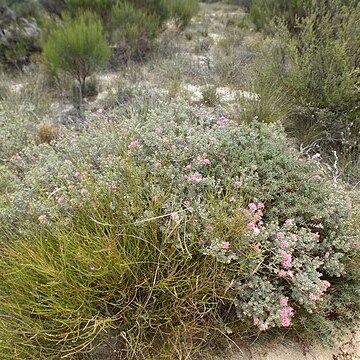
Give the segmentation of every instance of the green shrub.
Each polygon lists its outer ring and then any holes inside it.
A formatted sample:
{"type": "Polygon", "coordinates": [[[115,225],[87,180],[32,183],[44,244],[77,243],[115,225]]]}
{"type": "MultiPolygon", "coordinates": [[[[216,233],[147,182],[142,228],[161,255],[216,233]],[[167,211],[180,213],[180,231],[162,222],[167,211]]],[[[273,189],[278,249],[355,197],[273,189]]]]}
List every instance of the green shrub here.
{"type": "MultiPolygon", "coordinates": [[[[62,71],[71,75],[74,79],[78,81],[80,91],[84,93],[86,78],[93,74],[96,69],[103,65],[109,60],[111,51],[104,37],[100,21],[94,16],[89,13],[85,13],[78,18],[74,19],[67,18],[61,26],[55,29],[48,35],[44,44],[43,58],[46,64],[52,71],[57,72],[62,71]]],[[[80,99],[82,98],[81,92],[80,99]]]]}
{"type": "MultiPolygon", "coordinates": [[[[283,130],[276,125],[256,123],[240,127],[229,119],[205,113],[178,102],[164,103],[146,113],[127,120],[117,118],[116,113],[99,113],[88,117],[84,133],[67,136],[57,143],[27,149],[22,154],[22,182],[9,196],[11,206],[0,212],[0,233],[3,241],[0,268],[0,329],[0,349],[6,358],[17,356],[54,358],[91,351],[91,347],[102,342],[108,330],[117,335],[116,350],[129,358],[165,358],[166,352],[179,350],[179,343],[200,346],[210,331],[258,334],[258,329],[284,327],[301,334],[312,326],[316,336],[327,323],[326,333],[333,337],[337,320],[327,310],[341,298],[351,301],[352,320],[358,319],[357,281],[349,262],[356,268],[358,261],[352,254],[358,243],[350,196],[340,183],[334,184],[326,170],[315,160],[305,160],[289,147],[283,130]],[[322,300],[330,305],[324,310],[322,300]]],[[[340,317],[349,307],[340,307],[340,317]]]]}
{"type": "Polygon", "coordinates": [[[250,7],[250,16],[255,25],[258,30],[263,29],[269,32],[271,21],[276,17],[280,17],[284,19],[286,24],[291,31],[294,31],[296,27],[296,19],[306,17],[312,9],[313,0],[254,0],[250,7]]]}
{"type": "Polygon", "coordinates": [[[158,34],[161,28],[161,25],[158,18],[129,3],[125,2],[126,3],[119,3],[112,8],[111,16],[112,40],[113,43],[118,44],[123,52],[140,57],[150,48],[154,39],[158,34]]]}
{"type": "Polygon", "coordinates": [[[189,23],[192,17],[198,12],[199,8],[199,1],[197,0],[170,0],[169,4],[170,8],[170,12],[173,19],[174,18],[177,24],[182,28],[186,27],[189,23]]]}
{"type": "Polygon", "coordinates": [[[358,20],[360,16],[360,7],[352,9],[345,8],[335,14],[327,11],[316,11],[298,25],[298,34],[294,37],[284,25],[279,25],[274,40],[266,40],[260,55],[253,65],[253,72],[249,75],[259,96],[259,102],[257,106],[273,102],[274,93],[279,95],[278,108],[284,107],[286,118],[285,125],[290,134],[298,140],[304,147],[310,146],[312,151],[330,155],[336,150],[338,157],[351,155],[354,160],[359,156],[358,141],[358,134],[360,130],[360,113],[358,105],[358,100],[360,96],[359,87],[360,78],[359,74],[360,28],[358,20]]]}

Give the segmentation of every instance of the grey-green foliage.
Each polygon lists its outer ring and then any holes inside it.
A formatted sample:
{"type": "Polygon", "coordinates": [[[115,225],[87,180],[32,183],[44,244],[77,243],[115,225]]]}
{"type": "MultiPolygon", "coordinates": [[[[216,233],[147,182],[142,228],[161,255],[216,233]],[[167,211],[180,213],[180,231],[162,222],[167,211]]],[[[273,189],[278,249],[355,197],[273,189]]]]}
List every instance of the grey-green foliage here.
{"type": "Polygon", "coordinates": [[[46,39],[44,46],[43,56],[46,64],[52,71],[57,72],[62,71],[69,74],[78,81],[81,90],[84,91],[86,78],[93,74],[95,70],[105,64],[110,58],[111,52],[104,35],[101,21],[95,16],[90,13],[85,13],[74,19],[67,17],[61,25],[50,32],[46,39]]]}

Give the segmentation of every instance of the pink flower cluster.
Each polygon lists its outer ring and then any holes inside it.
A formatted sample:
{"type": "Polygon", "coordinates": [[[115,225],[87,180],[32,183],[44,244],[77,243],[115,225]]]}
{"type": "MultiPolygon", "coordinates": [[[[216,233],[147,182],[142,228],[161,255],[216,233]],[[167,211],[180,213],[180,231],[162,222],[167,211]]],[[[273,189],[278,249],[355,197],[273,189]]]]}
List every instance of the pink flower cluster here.
{"type": "Polygon", "coordinates": [[[206,158],[207,159],[198,159],[198,163],[201,165],[210,165],[210,160],[206,158]]]}
{"type": "Polygon", "coordinates": [[[194,173],[187,177],[186,175],[186,177],[190,182],[199,183],[202,179],[202,175],[198,172],[194,172],[194,173]]]}
{"type": "Polygon", "coordinates": [[[250,221],[247,224],[247,229],[252,230],[255,235],[256,236],[260,234],[262,227],[263,223],[262,219],[263,215],[264,215],[262,210],[265,206],[262,202],[258,202],[258,200],[254,198],[254,201],[248,205],[249,210],[243,208],[239,208],[239,210],[243,213],[245,218],[250,221]]]}
{"type": "Polygon", "coordinates": [[[129,149],[136,148],[140,145],[140,142],[137,140],[135,140],[131,142],[130,143],[128,146],[129,149]]]}
{"type": "Polygon", "coordinates": [[[280,254],[281,254],[283,261],[282,265],[285,270],[291,269],[292,267],[292,255],[288,253],[284,250],[281,250],[280,254]]]}
{"type": "Polygon", "coordinates": [[[231,120],[223,116],[221,117],[220,117],[216,124],[217,124],[217,126],[221,129],[225,128],[229,125],[230,121],[231,120]]]}
{"type": "Polygon", "coordinates": [[[291,325],[291,318],[293,317],[294,313],[293,308],[291,307],[287,307],[287,301],[286,301],[286,305],[282,305],[281,302],[282,300],[287,300],[285,299],[281,299],[280,302],[280,306],[281,304],[282,308],[280,312],[280,316],[281,324],[282,326],[287,327],[291,325]]]}
{"type": "Polygon", "coordinates": [[[230,242],[224,241],[226,242],[222,242],[222,247],[223,249],[227,249],[231,246],[230,242]]]}

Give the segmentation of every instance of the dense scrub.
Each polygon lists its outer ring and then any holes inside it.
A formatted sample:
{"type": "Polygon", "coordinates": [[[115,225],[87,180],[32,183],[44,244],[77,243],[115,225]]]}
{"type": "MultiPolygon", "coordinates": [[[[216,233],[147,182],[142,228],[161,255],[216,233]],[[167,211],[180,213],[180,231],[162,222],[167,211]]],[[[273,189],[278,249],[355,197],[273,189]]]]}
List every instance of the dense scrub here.
{"type": "Polygon", "coordinates": [[[274,31],[275,36],[265,40],[261,47],[257,61],[252,66],[251,81],[253,88],[260,96],[260,102],[251,104],[250,108],[256,109],[253,114],[258,116],[263,121],[273,121],[282,120],[289,134],[312,153],[319,153],[344,169],[354,170],[350,163],[357,164],[359,156],[358,139],[360,128],[359,98],[360,100],[359,80],[360,29],[359,25],[360,7],[336,9],[336,3],[333,7],[316,9],[307,17],[297,24],[297,34],[292,34],[283,23],[279,22],[274,31]]]}
{"type": "Polygon", "coordinates": [[[60,355],[88,352],[95,343],[106,339],[105,330],[116,329],[118,350],[130,358],[148,358],[154,351],[164,354],[192,341],[194,348],[202,344],[195,339],[206,339],[210,330],[255,334],[259,329],[288,328],[301,332],[310,327],[331,336],[337,327],[331,320],[331,310],[336,303],[343,319],[351,312],[355,319],[357,313],[354,248],[358,247],[351,200],[342,185],[330,182],[326,170],[314,160],[301,159],[297,153],[289,149],[283,131],[276,125],[255,124],[239,127],[228,118],[206,115],[181,103],[161,104],[143,118],[124,121],[117,119],[116,113],[90,116],[85,131],[77,136],[65,136],[60,142],[29,148],[19,155],[18,164],[21,171],[22,183],[8,194],[11,205],[0,213],[4,256],[1,261],[1,312],[6,315],[0,321],[3,337],[0,347],[9,360],[15,355],[54,358],[60,355]],[[351,299],[339,307],[339,296],[351,299]],[[12,332],[15,322],[18,332],[12,332]]]}

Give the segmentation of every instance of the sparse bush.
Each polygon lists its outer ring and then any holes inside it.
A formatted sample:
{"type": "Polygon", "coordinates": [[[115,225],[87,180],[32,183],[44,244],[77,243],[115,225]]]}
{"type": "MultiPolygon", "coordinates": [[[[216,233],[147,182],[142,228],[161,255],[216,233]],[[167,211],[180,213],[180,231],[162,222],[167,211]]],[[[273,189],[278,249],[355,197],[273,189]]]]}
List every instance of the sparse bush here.
{"type": "MultiPolygon", "coordinates": [[[[256,123],[240,127],[227,118],[202,113],[184,103],[164,103],[144,115],[127,120],[117,119],[116,113],[97,114],[88,119],[86,131],[76,136],[65,137],[61,142],[29,149],[22,154],[22,184],[10,195],[11,205],[6,212],[1,211],[0,232],[3,240],[0,277],[0,310],[1,350],[9,359],[15,355],[51,358],[90,351],[95,338],[98,344],[110,327],[117,335],[117,350],[130,357],[151,358],[151,353],[160,358],[178,344],[202,345],[195,339],[207,339],[207,329],[253,333],[273,327],[288,328],[301,333],[310,326],[319,331],[319,320],[337,329],[333,316],[320,306],[323,301],[335,305],[341,290],[343,298],[349,296],[354,321],[358,315],[357,296],[353,291],[357,283],[348,291],[344,285],[351,282],[344,275],[344,267],[352,275],[349,261],[355,268],[359,261],[352,257],[352,246],[358,246],[352,215],[351,200],[342,185],[332,183],[325,169],[315,160],[300,159],[299,154],[289,148],[284,132],[277,125],[256,123]],[[12,331],[15,323],[22,336],[12,331]]],[[[340,312],[350,310],[345,305],[340,312]]]]}
{"type": "Polygon", "coordinates": [[[205,105],[212,107],[218,104],[220,101],[219,97],[217,93],[217,87],[213,85],[207,85],[202,91],[202,100],[205,105]]]}
{"type": "Polygon", "coordinates": [[[86,78],[93,74],[96,69],[103,65],[109,60],[111,51],[104,37],[102,27],[100,21],[94,16],[89,13],[85,13],[78,18],[74,19],[67,18],[61,26],[50,32],[46,39],[43,54],[46,65],[53,71],[57,72],[62,71],[71,75],[78,82],[80,93],[80,101],[82,98],[82,94],[85,90],[86,78]]]}

